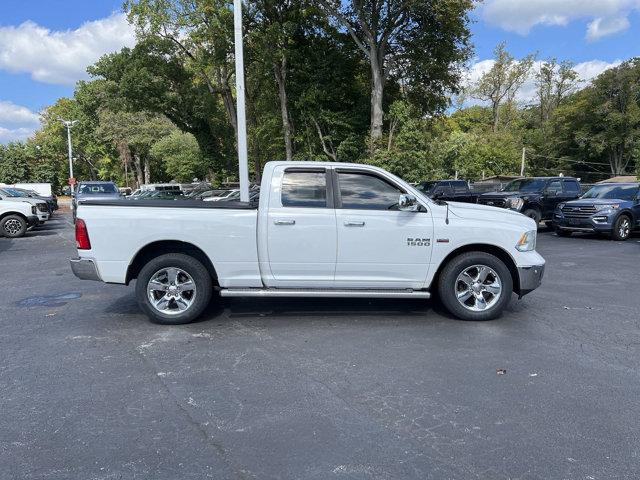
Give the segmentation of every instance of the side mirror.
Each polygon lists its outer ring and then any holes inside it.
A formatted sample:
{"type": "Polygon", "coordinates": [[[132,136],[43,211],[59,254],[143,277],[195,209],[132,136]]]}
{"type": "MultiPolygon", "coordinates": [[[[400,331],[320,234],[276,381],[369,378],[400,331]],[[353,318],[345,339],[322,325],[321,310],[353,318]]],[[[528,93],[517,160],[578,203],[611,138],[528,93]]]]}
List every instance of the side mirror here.
{"type": "Polygon", "coordinates": [[[406,211],[415,212],[419,210],[419,205],[415,196],[410,194],[401,194],[399,197],[398,206],[400,211],[406,211]]]}

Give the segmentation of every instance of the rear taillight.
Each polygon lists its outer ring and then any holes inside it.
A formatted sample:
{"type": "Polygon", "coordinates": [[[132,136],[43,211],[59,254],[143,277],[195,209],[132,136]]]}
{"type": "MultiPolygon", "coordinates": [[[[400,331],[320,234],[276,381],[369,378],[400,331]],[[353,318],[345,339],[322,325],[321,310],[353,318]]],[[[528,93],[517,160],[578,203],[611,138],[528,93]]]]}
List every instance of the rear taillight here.
{"type": "Polygon", "coordinates": [[[76,239],[77,249],[82,250],[91,250],[91,245],[86,225],[84,220],[77,218],[75,222],[75,233],[76,239]]]}

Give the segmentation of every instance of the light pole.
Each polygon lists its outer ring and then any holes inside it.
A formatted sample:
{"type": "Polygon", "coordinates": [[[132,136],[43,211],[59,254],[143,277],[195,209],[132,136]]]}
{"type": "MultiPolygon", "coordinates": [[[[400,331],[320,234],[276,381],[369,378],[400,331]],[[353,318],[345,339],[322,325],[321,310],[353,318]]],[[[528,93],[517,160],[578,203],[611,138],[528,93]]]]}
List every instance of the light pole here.
{"type": "MultiPolygon", "coordinates": [[[[65,126],[67,130],[68,149],[69,169],[69,179],[73,178],[73,160],[72,153],[71,132],[71,128],[79,121],[75,120],[65,120],[59,117],[59,119],[65,126]]],[[[72,196],[74,192],[74,185],[70,184],[70,189],[72,196]]]]}
{"type": "Polygon", "coordinates": [[[247,146],[246,117],[245,108],[245,89],[244,72],[243,49],[242,16],[242,0],[234,0],[234,32],[235,54],[236,89],[237,101],[237,122],[238,136],[237,140],[238,148],[240,190],[240,200],[243,202],[249,202],[249,196],[248,159],[247,146]]]}

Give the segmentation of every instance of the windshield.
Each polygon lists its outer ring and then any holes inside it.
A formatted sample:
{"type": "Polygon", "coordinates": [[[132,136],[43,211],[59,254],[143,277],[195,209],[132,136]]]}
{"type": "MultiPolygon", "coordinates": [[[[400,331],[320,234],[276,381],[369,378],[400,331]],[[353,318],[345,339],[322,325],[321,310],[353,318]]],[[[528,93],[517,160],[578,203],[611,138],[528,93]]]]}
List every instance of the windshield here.
{"type": "Polygon", "coordinates": [[[599,186],[595,186],[588,190],[582,197],[585,199],[591,198],[598,199],[608,199],[633,200],[636,198],[639,189],[638,185],[603,185],[599,186]]]}
{"type": "Polygon", "coordinates": [[[528,191],[528,192],[541,191],[545,185],[545,181],[542,179],[519,179],[513,181],[509,183],[504,187],[503,191],[509,192],[528,191]]]}
{"type": "Polygon", "coordinates": [[[112,184],[81,184],[78,193],[81,194],[105,194],[118,193],[117,188],[112,184]]]}
{"type": "Polygon", "coordinates": [[[0,193],[12,198],[25,197],[27,196],[13,189],[9,188],[3,188],[5,189],[0,189],[0,193]]]}

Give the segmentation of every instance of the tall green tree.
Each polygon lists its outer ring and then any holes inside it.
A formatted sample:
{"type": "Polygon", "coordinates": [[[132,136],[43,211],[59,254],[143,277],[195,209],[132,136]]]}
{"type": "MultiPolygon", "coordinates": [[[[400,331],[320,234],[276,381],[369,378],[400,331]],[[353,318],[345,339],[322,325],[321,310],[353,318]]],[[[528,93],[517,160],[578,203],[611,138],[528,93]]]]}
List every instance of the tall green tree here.
{"type": "Polygon", "coordinates": [[[368,60],[370,68],[371,106],[370,135],[374,142],[383,135],[385,85],[391,76],[396,76],[416,93],[415,97],[425,99],[422,103],[432,111],[443,108],[448,103],[444,92],[457,90],[460,78],[462,64],[470,55],[470,36],[468,14],[474,3],[470,0],[319,0],[320,5],[340,26],[348,31],[356,45],[368,60]]]}

